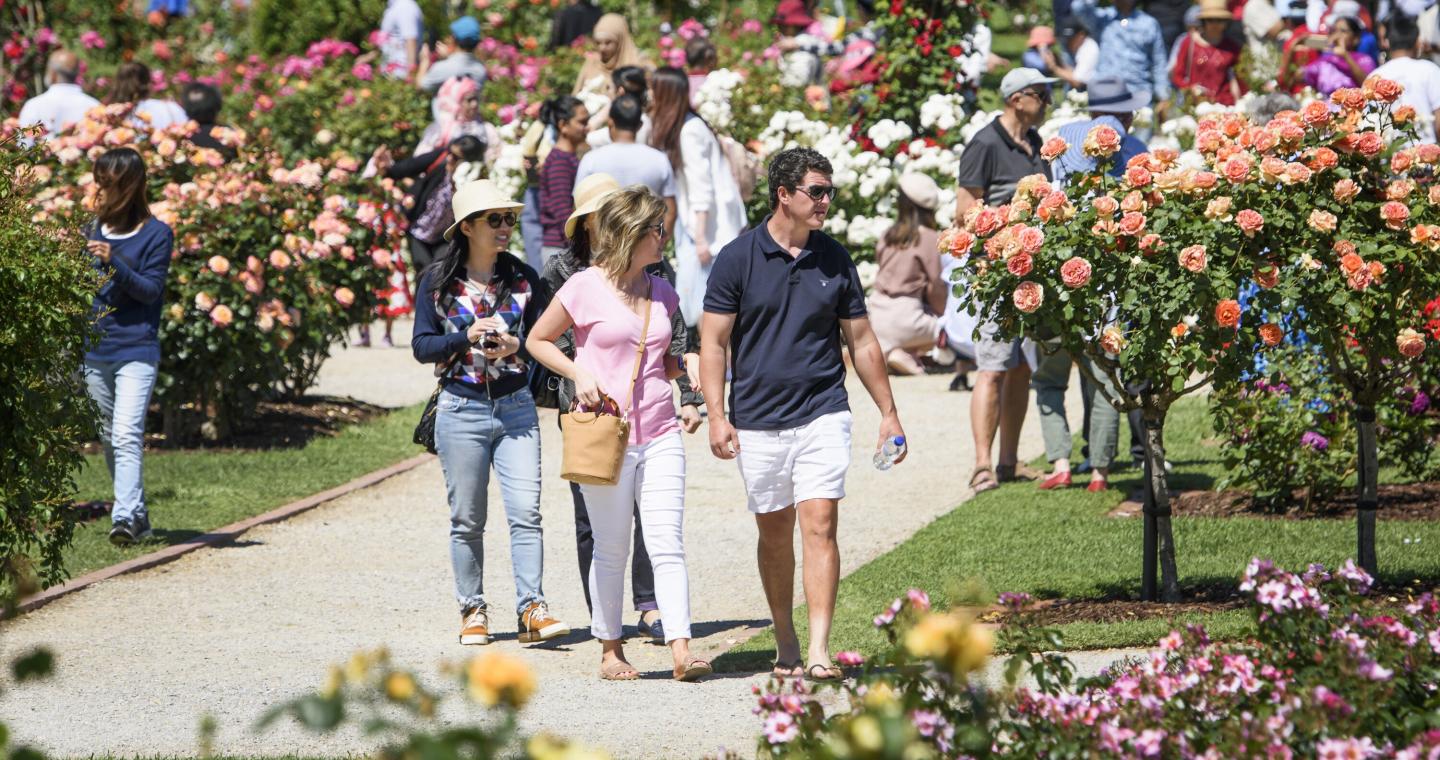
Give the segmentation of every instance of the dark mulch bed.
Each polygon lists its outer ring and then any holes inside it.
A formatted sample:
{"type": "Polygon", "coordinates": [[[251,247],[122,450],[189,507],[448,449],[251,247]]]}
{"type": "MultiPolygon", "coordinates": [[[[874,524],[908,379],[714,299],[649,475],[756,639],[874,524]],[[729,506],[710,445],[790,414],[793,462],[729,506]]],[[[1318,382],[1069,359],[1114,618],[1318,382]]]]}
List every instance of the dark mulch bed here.
{"type": "MultiPolygon", "coordinates": [[[[1357,498],[1353,490],[1344,491],[1328,501],[1305,508],[1299,506],[1301,499],[1298,493],[1294,505],[1279,508],[1256,501],[1249,492],[1232,489],[1221,491],[1187,491],[1171,495],[1172,515],[1202,517],[1246,517],[1299,520],[1324,519],[1349,519],[1355,517],[1357,498]]],[[[1386,520],[1405,521],[1440,521],[1440,482],[1420,483],[1383,485],[1379,487],[1380,518],[1386,520]]],[[[1109,513],[1116,517],[1138,516],[1142,511],[1138,493],[1109,513]]]]}
{"type": "MultiPolygon", "coordinates": [[[[253,416],[235,422],[229,437],[214,441],[199,439],[171,441],[158,431],[163,430],[163,420],[158,406],[151,408],[147,424],[146,448],[161,453],[168,450],[194,449],[223,450],[258,450],[302,447],[315,438],[334,436],[346,427],[371,420],[387,412],[385,408],[353,399],[321,396],[306,396],[296,401],[278,402],[262,402],[253,416]]],[[[89,442],[82,448],[86,454],[99,454],[102,450],[98,442],[89,442]]],[[[186,420],[187,426],[198,429],[200,423],[198,415],[193,419],[186,420]]]]}
{"type": "MultiPolygon", "coordinates": [[[[1117,598],[1044,600],[1034,603],[1030,618],[1041,625],[1059,625],[1079,622],[1112,623],[1154,618],[1166,618],[1189,614],[1204,614],[1239,608],[1243,605],[1243,599],[1235,588],[1211,587],[1186,590],[1184,601],[1172,604],[1117,598]]],[[[1008,611],[996,610],[981,616],[982,622],[1005,623],[1012,617],[1008,611]]]]}

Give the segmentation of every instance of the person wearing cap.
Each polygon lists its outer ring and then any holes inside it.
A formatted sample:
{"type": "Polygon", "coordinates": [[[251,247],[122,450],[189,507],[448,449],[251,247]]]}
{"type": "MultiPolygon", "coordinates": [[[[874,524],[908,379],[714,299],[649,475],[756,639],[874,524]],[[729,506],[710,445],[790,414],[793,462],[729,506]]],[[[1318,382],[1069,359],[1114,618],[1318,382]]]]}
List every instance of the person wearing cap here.
{"type": "MultiPolygon", "coordinates": [[[[998,207],[1009,203],[1021,178],[1037,174],[1050,178],[1050,168],[1040,155],[1042,140],[1036,128],[1043,122],[1051,100],[1050,85],[1058,80],[1022,66],[1007,73],[1000,84],[1005,111],[975,134],[960,157],[955,218],[959,224],[971,208],[978,205],[998,207]]],[[[998,487],[999,482],[1014,479],[1018,473],[1018,445],[1028,403],[1030,368],[1022,352],[1022,339],[1004,340],[997,338],[998,323],[982,322],[975,344],[977,369],[970,408],[977,463],[969,485],[978,493],[998,487]],[[1000,435],[999,466],[992,464],[992,449],[998,427],[1000,435]]]]}
{"type": "Polygon", "coordinates": [[[1120,76],[1134,90],[1148,91],[1156,102],[1167,100],[1170,92],[1167,64],[1168,58],[1164,35],[1158,21],[1137,7],[1137,0],[1115,0],[1112,7],[1098,7],[1097,0],[1074,0],[1071,9],[1074,16],[1099,42],[1101,54],[1095,76],[1120,76]]]}
{"type": "Polygon", "coordinates": [[[1022,54],[1022,65],[1040,71],[1045,74],[1050,75],[1054,73],[1048,62],[1054,60],[1052,48],[1056,41],[1054,29],[1048,26],[1040,25],[1033,27],[1030,31],[1025,50],[1022,54]]]}
{"type": "MultiPolygon", "coordinates": [[[[1107,125],[1122,135],[1121,147],[1109,169],[1111,176],[1121,177],[1130,159],[1147,151],[1147,145],[1129,133],[1135,112],[1150,105],[1149,93],[1132,93],[1123,79],[1113,77],[1094,79],[1088,91],[1090,119],[1061,126],[1058,136],[1069,144],[1069,149],[1055,160],[1051,167],[1056,185],[1064,187],[1076,173],[1094,171],[1098,161],[1084,153],[1082,146],[1090,130],[1107,125]]],[[[1072,485],[1071,450],[1074,441],[1064,407],[1071,374],[1072,357],[1053,340],[1039,342],[1039,361],[1031,381],[1051,472],[1037,487],[1044,491],[1072,485]]],[[[1076,470],[1093,472],[1087,490],[1100,491],[1107,487],[1110,468],[1116,456],[1119,428],[1119,414],[1082,372],[1081,386],[1084,414],[1082,434],[1086,459],[1076,470]]],[[[1144,441],[1135,431],[1139,421],[1138,414],[1132,425],[1132,441],[1144,441]]],[[[1103,373],[1095,372],[1107,384],[1103,373]]]]}
{"type": "MultiPolygon", "coordinates": [[[[566,222],[565,231],[569,244],[565,250],[547,260],[541,274],[550,292],[558,292],[572,276],[590,267],[593,261],[593,242],[599,235],[596,211],[605,200],[621,189],[621,183],[606,173],[593,173],[578,181],[574,193],[575,210],[566,222]]],[[[635,627],[641,635],[664,640],[663,622],[656,601],[653,569],[646,548],[637,504],[631,563],[631,580],[634,609],[642,614],[635,627]]],[[[577,552],[587,605],[593,610],[589,584],[594,542],[593,533],[583,493],[578,484],[570,483],[576,531],[577,552]]],[[[679,357],[689,356],[686,365],[698,371],[698,342],[694,332],[686,327],[682,314],[677,310],[670,318],[670,354],[679,357]]],[[[680,392],[680,423],[685,432],[694,433],[701,424],[700,408],[704,399],[693,387],[687,374],[677,379],[680,392]]],[[[559,409],[568,411],[575,397],[574,381],[562,378],[559,390],[559,409]]],[[[567,357],[575,358],[574,330],[567,330],[553,341],[567,357]]],[[[675,277],[673,269],[663,260],[650,267],[650,272],[673,284],[675,277]]]]}
{"type": "Polygon", "coordinates": [[[1061,62],[1050,49],[1042,50],[1042,56],[1052,75],[1062,80],[1070,89],[1083,90],[1093,77],[1098,64],[1100,52],[1099,45],[1087,32],[1085,28],[1077,23],[1072,22],[1062,30],[1063,47],[1068,59],[1061,62]]]}
{"type": "Polygon", "coordinates": [[[1402,14],[1393,14],[1387,23],[1386,45],[1388,58],[1387,62],[1374,70],[1371,75],[1398,82],[1404,88],[1398,99],[1392,104],[1392,108],[1408,105],[1417,112],[1417,141],[1427,143],[1435,141],[1435,121],[1440,115],[1440,67],[1431,61],[1417,57],[1419,30],[1414,19],[1402,14]]]}
{"type": "Polygon", "coordinates": [[[421,65],[420,86],[427,91],[434,93],[447,81],[459,77],[471,79],[483,88],[487,78],[486,66],[475,58],[474,52],[481,40],[481,27],[476,18],[466,15],[450,23],[448,37],[436,46],[436,54],[442,58],[427,67],[421,65]]]}
{"type": "Polygon", "coordinates": [[[540,509],[541,454],[537,410],[528,384],[531,360],[523,342],[547,304],[549,291],[536,271],[508,252],[521,204],[504,195],[492,181],[483,179],[468,183],[453,194],[452,222],[443,234],[448,247],[420,276],[411,349],[418,362],[435,365],[440,387],[434,420],[435,443],[445,477],[450,513],[450,553],[462,623],[459,638],[461,645],[487,645],[494,635],[484,590],[484,535],[488,514],[487,491],[492,469],[498,476],[509,528],[512,571],[515,583],[518,638],[523,643],[544,641],[569,633],[569,627],[550,614],[542,584],[544,554],[540,509]]]}
{"type": "Polygon", "coordinates": [[[625,659],[622,642],[623,577],[637,504],[643,536],[653,570],[655,598],[664,621],[663,636],[672,653],[674,680],[695,681],[712,673],[710,663],[690,653],[691,621],[683,531],[686,459],[671,383],[686,373],[685,361],[670,352],[674,337],[667,327],[679,309],[679,296],[669,284],[649,271],[661,261],[665,205],[646,187],[610,191],[595,210],[593,265],[571,276],[557,292],[526,342],[533,355],[558,375],[574,382],[576,402],[590,410],[612,405],[629,421],[629,434],[616,482],[612,485],[584,484],[580,486],[593,535],[594,553],[588,576],[590,597],[594,605],[590,630],[601,645],[601,679],[620,681],[636,680],[640,672],[625,659]],[[573,328],[575,359],[563,353],[556,341],[573,328]]]}
{"type": "Polygon", "coordinates": [[[1242,94],[1243,88],[1234,70],[1241,53],[1239,45],[1224,35],[1233,18],[1224,0],[1203,0],[1199,6],[1194,6],[1200,27],[1191,30],[1178,41],[1170,72],[1171,81],[1178,91],[1187,93],[1198,102],[1209,101],[1232,107],[1242,94]]]}
{"type": "Polygon", "coordinates": [[[944,312],[949,283],[941,278],[936,211],[940,202],[940,188],[930,176],[916,172],[908,172],[900,177],[896,222],[880,237],[875,253],[878,270],[867,304],[871,324],[889,368],[900,375],[922,375],[925,370],[913,353],[934,347],[940,334],[940,317],[944,312]]]}

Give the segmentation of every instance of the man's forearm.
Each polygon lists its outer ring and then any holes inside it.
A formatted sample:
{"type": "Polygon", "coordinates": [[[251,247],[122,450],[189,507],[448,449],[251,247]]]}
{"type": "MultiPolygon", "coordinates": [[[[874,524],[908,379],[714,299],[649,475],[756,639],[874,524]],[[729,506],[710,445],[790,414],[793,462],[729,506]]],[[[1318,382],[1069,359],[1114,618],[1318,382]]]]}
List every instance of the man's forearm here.
{"type": "Polygon", "coordinates": [[[883,416],[890,416],[896,413],[892,390],[889,382],[887,368],[878,343],[873,337],[852,348],[854,365],[862,383],[883,416]]]}
{"type": "Polygon", "coordinates": [[[701,385],[704,390],[704,402],[709,416],[721,420],[726,416],[725,401],[725,351],[723,346],[712,345],[712,341],[702,338],[700,353],[700,373],[701,385]]]}

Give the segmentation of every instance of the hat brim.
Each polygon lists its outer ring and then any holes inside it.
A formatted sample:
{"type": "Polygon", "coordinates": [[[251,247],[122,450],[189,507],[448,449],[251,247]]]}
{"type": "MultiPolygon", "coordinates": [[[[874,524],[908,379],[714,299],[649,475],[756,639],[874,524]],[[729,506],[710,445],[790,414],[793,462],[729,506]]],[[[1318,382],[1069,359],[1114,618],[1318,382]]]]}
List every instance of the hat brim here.
{"type": "Polygon", "coordinates": [[[1129,97],[1123,100],[1104,102],[1098,104],[1093,102],[1089,103],[1088,110],[1092,112],[1114,114],[1129,114],[1147,107],[1151,104],[1152,98],[1148,91],[1137,94],[1131,93],[1129,97]]]}
{"type": "MultiPolygon", "coordinates": [[[[472,218],[478,215],[493,211],[506,210],[520,210],[524,208],[524,204],[519,202],[511,201],[507,201],[486,208],[477,210],[468,215],[466,219],[472,218]]],[[[452,240],[464,219],[458,219],[447,228],[443,236],[446,241],[452,240]]]]}
{"type": "Polygon", "coordinates": [[[1020,86],[1013,88],[1010,92],[1006,93],[1002,92],[1002,98],[1007,99],[1017,93],[1027,88],[1042,84],[1048,85],[1057,83],[1062,80],[1052,77],[1043,77],[1027,82],[1020,86]]]}
{"type": "Polygon", "coordinates": [[[621,189],[617,187],[594,197],[575,209],[565,222],[564,231],[567,239],[573,239],[576,226],[581,218],[598,210],[605,200],[621,189]]]}
{"type": "Polygon", "coordinates": [[[1228,21],[1233,20],[1233,16],[1227,12],[1220,10],[1211,10],[1209,11],[1201,11],[1199,18],[1201,21],[1212,20],[1219,20],[1228,21]]]}

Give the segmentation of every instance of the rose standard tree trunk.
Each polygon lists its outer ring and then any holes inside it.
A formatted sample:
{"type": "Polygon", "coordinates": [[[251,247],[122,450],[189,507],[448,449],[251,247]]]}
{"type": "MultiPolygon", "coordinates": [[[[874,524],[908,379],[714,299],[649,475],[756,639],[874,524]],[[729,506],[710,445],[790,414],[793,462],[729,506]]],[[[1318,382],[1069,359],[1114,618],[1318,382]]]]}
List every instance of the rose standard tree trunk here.
{"type": "MultiPolygon", "coordinates": [[[[1242,318],[1235,294],[1253,266],[1238,241],[1245,234],[1215,172],[1181,165],[1177,151],[1159,150],[1134,156],[1123,167],[1115,165],[1122,138],[1114,128],[1102,125],[1092,128],[1078,149],[1098,162],[1095,171],[1071,173],[1065,191],[1057,190],[1040,174],[1021,180],[1012,203],[1000,208],[974,208],[941,238],[941,249],[965,262],[957,271],[969,309],[999,324],[1002,336],[1055,335],[1106,399],[1120,411],[1141,410],[1146,425],[1146,468],[1141,597],[1174,601],[1181,597],[1164,459],[1162,426],[1174,401],[1210,383],[1231,382],[1252,359],[1260,324],[1242,318]]],[[[1072,149],[1058,136],[1045,144],[1041,154],[1050,161],[1072,149]]]]}

